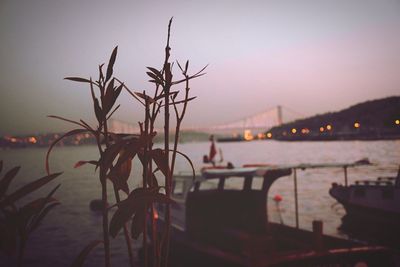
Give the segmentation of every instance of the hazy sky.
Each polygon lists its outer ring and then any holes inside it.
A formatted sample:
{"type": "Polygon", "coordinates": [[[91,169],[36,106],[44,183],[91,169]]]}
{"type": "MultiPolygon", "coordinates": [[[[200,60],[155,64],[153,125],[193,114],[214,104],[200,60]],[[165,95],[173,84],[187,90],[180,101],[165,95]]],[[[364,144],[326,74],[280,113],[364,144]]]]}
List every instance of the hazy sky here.
{"type": "MultiPolygon", "coordinates": [[[[71,118],[93,120],[89,89],[85,85],[62,80],[66,76],[97,77],[97,67],[99,63],[107,62],[113,47],[119,45],[119,52],[114,73],[134,89],[152,91],[151,85],[147,83],[146,66],[162,67],[167,24],[170,17],[174,16],[171,39],[172,49],[172,58],[183,61],[189,58],[193,72],[208,63],[207,75],[192,83],[192,94],[199,96],[190,106],[186,121],[186,126],[199,125],[203,126],[230,121],[265,110],[280,104],[306,115],[338,110],[358,102],[400,94],[400,1],[367,0],[307,1],[298,0],[292,1],[120,1],[0,0],[0,7],[0,134],[18,134],[65,130],[69,125],[45,117],[49,114],[56,114],[71,118]]],[[[122,109],[114,116],[119,119],[134,122],[141,120],[142,112],[139,105],[125,92],[121,98],[122,109]]]]}

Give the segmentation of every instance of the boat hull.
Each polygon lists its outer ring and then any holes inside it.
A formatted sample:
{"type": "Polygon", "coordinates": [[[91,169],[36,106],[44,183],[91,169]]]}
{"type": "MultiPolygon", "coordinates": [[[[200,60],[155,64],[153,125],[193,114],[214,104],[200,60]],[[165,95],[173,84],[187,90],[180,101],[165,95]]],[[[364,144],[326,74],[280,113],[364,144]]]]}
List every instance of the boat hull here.
{"type": "Polygon", "coordinates": [[[339,229],[347,234],[351,237],[366,241],[369,243],[385,245],[393,247],[400,248],[400,241],[398,238],[400,235],[400,212],[390,207],[395,206],[396,196],[394,193],[394,199],[380,202],[371,200],[368,201],[358,200],[354,197],[356,188],[364,188],[368,197],[369,190],[377,188],[367,187],[361,185],[348,187],[340,186],[333,186],[330,191],[330,195],[343,205],[346,213],[342,218],[342,224],[339,229]],[[368,204],[375,201],[374,205],[368,204]]]}

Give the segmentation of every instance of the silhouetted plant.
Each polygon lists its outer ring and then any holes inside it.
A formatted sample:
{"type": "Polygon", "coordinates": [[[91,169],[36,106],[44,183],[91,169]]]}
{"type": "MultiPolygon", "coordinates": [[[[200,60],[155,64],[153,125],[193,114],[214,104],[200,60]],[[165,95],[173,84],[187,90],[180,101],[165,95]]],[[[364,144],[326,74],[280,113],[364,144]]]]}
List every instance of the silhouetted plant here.
{"type": "MultiPolygon", "coordinates": [[[[144,263],[148,267],[148,259],[147,240],[148,236],[147,221],[151,218],[151,237],[153,261],[153,266],[160,266],[162,261],[167,265],[168,259],[170,229],[170,212],[169,205],[173,202],[170,197],[171,193],[172,177],[175,163],[176,155],[180,154],[188,160],[194,172],[193,166],[189,158],[177,150],[180,127],[185,114],[188,102],[194,99],[189,96],[189,81],[194,78],[202,76],[205,68],[193,75],[188,75],[189,62],[187,61],[184,68],[178,63],[183,76],[181,80],[173,81],[172,69],[173,65],[169,60],[170,56],[170,49],[169,45],[170,37],[171,19],[168,26],[168,34],[164,63],[161,70],[149,66],[147,74],[156,87],[152,98],[145,92],[134,92],[118,79],[113,77],[113,67],[117,53],[117,46],[113,51],[108,64],[105,77],[102,70],[103,64],[99,66],[99,76],[97,81],[93,81],[92,78],[69,77],[65,79],[89,84],[93,101],[94,111],[98,123],[96,127],[91,126],[83,120],[75,121],[56,116],[51,117],[67,121],[79,126],[60,137],[50,146],[46,159],[46,168],[49,173],[49,155],[53,147],[64,137],[85,132],[92,134],[96,138],[100,159],[76,162],[75,168],[88,163],[95,165],[96,170],[99,169],[99,176],[102,187],[103,217],[103,239],[105,254],[105,263],[106,267],[110,266],[110,242],[108,234],[115,238],[119,231],[123,229],[129,253],[131,267],[133,263],[130,236],[136,240],[143,232],[144,263]],[[122,89],[126,90],[132,97],[144,106],[144,121],[139,123],[141,133],[128,135],[110,132],[108,128],[108,121],[112,115],[120,106],[113,108],[122,89]],[[142,186],[130,191],[127,181],[131,172],[132,161],[136,156],[142,164],[142,186]],[[153,148],[153,139],[157,134],[154,127],[157,117],[160,113],[161,108],[164,108],[164,149],[158,148],[153,148]],[[154,202],[166,204],[166,229],[157,229],[154,219],[154,202]],[[175,132],[174,145],[171,151],[169,143],[170,121],[169,106],[173,106],[177,118],[175,132]],[[112,182],[117,203],[107,208],[107,179],[112,182]],[[185,96],[180,100],[176,99],[180,91],[171,91],[172,87],[180,84],[185,84],[185,96]],[[164,186],[160,186],[156,178],[156,172],[161,172],[164,177],[164,186]],[[118,207],[109,222],[108,211],[114,207],[118,207]],[[124,200],[120,199],[119,189],[128,195],[124,200]],[[163,232],[161,240],[158,240],[157,232],[163,232]],[[131,219],[131,226],[130,235],[127,224],[131,219]],[[160,192],[161,187],[165,189],[165,194],[160,192]],[[171,163],[169,159],[170,152],[172,158],[171,163]],[[182,109],[177,108],[181,103],[182,109]]],[[[81,253],[75,261],[73,266],[81,266],[89,251],[102,242],[94,240],[81,253]]]]}
{"type": "MultiPolygon", "coordinates": [[[[19,171],[21,167],[14,167],[4,174],[0,182],[0,249],[9,255],[14,255],[17,251],[17,261],[18,267],[22,265],[26,244],[31,233],[36,230],[49,211],[60,203],[52,196],[60,185],[58,185],[45,197],[36,199],[18,208],[17,202],[21,199],[33,192],[41,188],[61,174],[62,173],[54,173],[35,180],[23,186],[11,193],[7,193],[9,186],[19,171]]],[[[3,168],[3,161],[0,161],[0,174],[3,168]]]]}

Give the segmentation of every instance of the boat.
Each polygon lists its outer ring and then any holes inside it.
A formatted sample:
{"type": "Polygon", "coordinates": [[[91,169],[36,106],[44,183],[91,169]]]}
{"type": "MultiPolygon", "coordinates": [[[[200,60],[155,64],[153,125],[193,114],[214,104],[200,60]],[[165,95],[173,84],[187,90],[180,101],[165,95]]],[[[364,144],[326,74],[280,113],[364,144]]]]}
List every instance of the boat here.
{"type": "Polygon", "coordinates": [[[355,237],[365,239],[372,242],[400,247],[400,242],[397,237],[400,236],[400,167],[396,177],[378,177],[375,181],[367,180],[357,181],[352,185],[345,184],[343,185],[334,183],[329,191],[330,195],[343,205],[346,212],[342,219],[342,225],[340,229],[347,233],[354,235],[355,237]]]}
{"type": "MultiPolygon", "coordinates": [[[[174,175],[172,197],[175,202],[171,207],[171,227],[170,266],[255,266],[259,267],[288,266],[396,266],[394,251],[381,246],[366,246],[359,242],[324,235],[322,221],[313,221],[313,232],[298,228],[297,189],[296,170],[305,168],[326,167],[321,165],[302,164],[294,166],[273,166],[253,165],[237,168],[204,168],[200,175],[194,177],[189,174],[174,175]],[[280,178],[288,176],[293,173],[295,183],[296,217],[296,227],[270,222],[268,218],[267,206],[268,192],[272,184],[280,178]]],[[[158,214],[156,222],[161,230],[164,225],[164,205],[157,205],[158,214]]]]}

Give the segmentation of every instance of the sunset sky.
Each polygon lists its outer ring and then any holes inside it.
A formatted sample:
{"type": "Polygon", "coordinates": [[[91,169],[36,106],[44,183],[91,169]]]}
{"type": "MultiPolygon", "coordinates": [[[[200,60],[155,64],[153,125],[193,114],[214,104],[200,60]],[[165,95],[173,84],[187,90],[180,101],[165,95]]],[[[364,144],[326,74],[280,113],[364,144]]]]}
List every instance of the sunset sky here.
{"type": "MultiPolygon", "coordinates": [[[[119,50],[114,73],[131,88],[137,91],[153,92],[153,87],[148,82],[145,66],[162,67],[168,19],[174,17],[171,40],[172,58],[183,62],[188,58],[193,73],[208,63],[207,75],[193,82],[192,94],[199,97],[189,106],[185,126],[205,126],[227,122],[280,105],[284,106],[307,116],[341,109],[360,102],[400,94],[400,0],[294,1],[158,1],[10,0],[1,0],[0,5],[0,126],[0,135],[54,132],[69,129],[70,125],[47,118],[51,114],[77,119],[82,118],[93,122],[90,92],[86,85],[63,80],[67,76],[97,77],[98,64],[107,62],[113,48],[118,44],[119,50]]],[[[120,101],[122,108],[115,114],[115,118],[134,123],[142,119],[142,109],[128,94],[124,93],[120,101]]]]}

